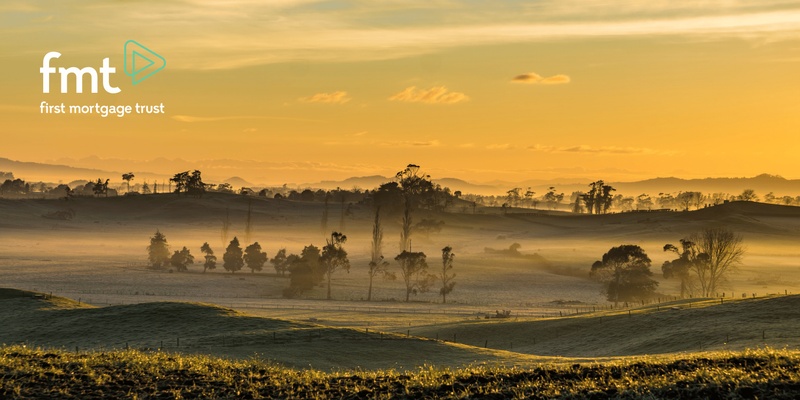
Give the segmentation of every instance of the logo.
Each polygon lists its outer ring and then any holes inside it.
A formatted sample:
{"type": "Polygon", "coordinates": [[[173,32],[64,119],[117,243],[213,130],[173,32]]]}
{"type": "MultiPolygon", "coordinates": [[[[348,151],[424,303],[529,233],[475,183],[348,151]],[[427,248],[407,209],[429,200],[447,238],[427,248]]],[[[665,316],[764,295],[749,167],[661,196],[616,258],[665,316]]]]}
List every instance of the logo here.
{"type": "MultiPolygon", "coordinates": [[[[98,93],[98,80],[102,79],[103,88],[107,93],[116,94],[122,90],[112,85],[110,81],[111,75],[116,73],[116,68],[110,66],[110,62],[108,56],[102,60],[102,65],[99,70],[92,67],[79,68],[74,66],[66,68],[62,67],[56,68],[51,65],[51,61],[60,58],[62,54],[56,51],[52,51],[45,54],[42,61],[42,66],[39,70],[42,75],[42,93],[50,93],[50,76],[56,74],[60,75],[60,93],[68,93],[70,76],[74,76],[75,85],[74,89],[76,93],[83,93],[84,77],[89,76],[90,93],[98,93]]],[[[167,62],[163,57],[137,42],[129,39],[124,45],[124,73],[131,77],[134,86],[165,68],[167,62]]]]}
{"type": "Polygon", "coordinates": [[[165,58],[139,43],[133,40],[128,40],[124,45],[124,70],[125,74],[131,77],[133,86],[145,80],[165,68],[166,64],[165,58]]]}

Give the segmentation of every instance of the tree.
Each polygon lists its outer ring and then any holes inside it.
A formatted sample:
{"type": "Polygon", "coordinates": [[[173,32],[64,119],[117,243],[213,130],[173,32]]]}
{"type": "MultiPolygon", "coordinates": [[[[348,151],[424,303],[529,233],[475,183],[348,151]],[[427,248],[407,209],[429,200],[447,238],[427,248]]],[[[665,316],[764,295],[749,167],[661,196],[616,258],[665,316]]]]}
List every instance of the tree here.
{"type": "Polygon", "coordinates": [[[636,206],[637,210],[651,210],[653,206],[653,202],[651,197],[649,195],[645,194],[640,194],[636,199],[636,206]]]}
{"type": "Polygon", "coordinates": [[[214,254],[213,250],[207,242],[203,242],[205,243],[201,246],[201,252],[203,252],[205,256],[204,271],[203,269],[204,274],[207,270],[212,270],[216,268],[216,264],[217,258],[214,254]]]}
{"type": "Polygon", "coordinates": [[[130,181],[134,179],[135,176],[134,173],[130,172],[128,173],[122,174],[122,178],[125,182],[126,180],[127,188],[127,192],[130,192],[130,181]]]}
{"type": "Polygon", "coordinates": [[[347,253],[343,248],[343,244],[347,241],[346,235],[338,232],[332,232],[330,238],[326,240],[326,244],[322,250],[320,261],[324,269],[327,280],[327,299],[331,300],[331,280],[332,274],[339,270],[344,270],[349,272],[350,268],[350,264],[347,253]]]}
{"type": "Polygon", "coordinates": [[[564,198],[564,193],[556,193],[555,187],[549,187],[548,191],[542,198],[550,209],[556,209],[561,202],[564,198]]]}
{"type": "Polygon", "coordinates": [[[190,254],[190,250],[184,247],[179,251],[175,251],[170,260],[170,264],[175,267],[178,272],[184,272],[188,271],[188,265],[194,263],[194,256],[190,254]]]}
{"type": "Polygon", "coordinates": [[[187,184],[187,195],[194,195],[200,197],[206,192],[206,184],[202,180],[201,171],[197,170],[194,170],[188,179],[187,184]]]}
{"type": "Polygon", "coordinates": [[[152,192],[148,183],[146,182],[144,182],[142,186],[142,194],[151,194],[151,192],[152,192]]]}
{"type": "Polygon", "coordinates": [[[680,239],[680,248],[670,244],[665,245],[663,250],[673,252],[679,255],[677,259],[670,261],[665,261],[662,266],[662,271],[664,278],[669,279],[675,277],[681,279],[681,298],[685,298],[688,295],[692,295],[694,287],[692,279],[692,272],[697,263],[702,263],[707,261],[707,255],[699,253],[696,244],[687,239],[680,239]]]}
{"type": "Polygon", "coordinates": [[[692,270],[696,274],[704,297],[710,297],[716,294],[716,290],[725,279],[728,274],[734,270],[740,264],[745,251],[742,237],[729,230],[721,228],[708,228],[692,235],[690,239],[697,247],[698,260],[692,266],[692,270]]]}
{"type": "Polygon", "coordinates": [[[263,270],[263,265],[267,262],[268,258],[267,253],[262,251],[261,245],[257,242],[256,242],[246,247],[244,254],[243,259],[246,264],[248,268],[250,268],[252,273],[263,270]]]}
{"type": "Polygon", "coordinates": [[[293,254],[288,255],[286,259],[287,267],[290,274],[290,285],[283,293],[284,297],[292,298],[307,290],[311,289],[321,280],[320,249],[311,244],[303,249],[300,256],[293,254]]]}
{"type": "Polygon", "coordinates": [[[99,177],[97,181],[93,185],[92,190],[96,196],[104,195],[107,197],[108,193],[108,189],[109,179],[106,179],[104,183],[99,177]]]}
{"type": "Polygon", "coordinates": [[[410,164],[404,170],[397,173],[395,178],[403,200],[403,212],[400,246],[401,251],[411,251],[412,215],[412,211],[425,199],[431,196],[435,188],[431,181],[429,175],[424,175],[419,172],[420,168],[418,165],[410,164]]]}
{"type": "Polygon", "coordinates": [[[753,189],[745,189],[738,197],[737,195],[737,199],[743,201],[755,201],[755,202],[759,201],[759,197],[758,197],[753,189]]]}
{"type": "Polygon", "coordinates": [[[284,276],[288,270],[289,264],[287,261],[287,257],[286,250],[287,249],[283,248],[278,251],[274,257],[269,260],[269,261],[273,266],[276,271],[279,275],[284,276]]]}
{"type": "Polygon", "coordinates": [[[6,179],[0,187],[0,194],[13,194],[17,195],[26,194],[30,192],[30,184],[21,179],[17,178],[18,179],[6,179]]]}
{"type": "Polygon", "coordinates": [[[683,211],[688,211],[691,206],[695,207],[695,209],[699,209],[703,203],[704,203],[705,199],[701,192],[687,191],[689,192],[681,192],[676,195],[674,199],[683,211]]]}
{"type": "Polygon", "coordinates": [[[170,259],[169,245],[168,245],[166,237],[158,229],[152,238],[150,238],[150,244],[147,248],[148,252],[148,259],[153,269],[159,269],[165,266],[170,259]]]}
{"type": "Polygon", "coordinates": [[[371,301],[374,276],[381,275],[386,279],[395,279],[395,275],[388,270],[389,263],[384,260],[384,256],[382,254],[383,230],[381,224],[380,211],[381,207],[377,205],[375,212],[375,217],[373,225],[373,229],[371,247],[371,259],[369,263],[369,285],[367,301],[371,301]]]}
{"type": "Polygon", "coordinates": [[[584,196],[585,194],[581,192],[577,192],[573,194],[575,198],[572,208],[571,212],[579,214],[584,212],[583,201],[584,196]]]}
{"type": "Polygon", "coordinates": [[[513,188],[507,191],[506,194],[507,203],[509,207],[513,207],[518,205],[522,197],[522,196],[521,192],[522,188],[513,188]]]}
{"type": "Polygon", "coordinates": [[[443,299],[443,304],[446,303],[446,295],[453,291],[455,284],[453,280],[455,278],[455,274],[450,272],[453,268],[453,263],[455,255],[450,246],[447,246],[442,249],[442,269],[439,278],[441,282],[440,294],[443,299]]]}
{"type": "Polygon", "coordinates": [[[183,171],[185,172],[176,173],[171,179],[170,177],[170,182],[175,182],[175,188],[174,193],[181,193],[186,191],[188,185],[189,175],[189,171],[183,171]]]}
{"type": "Polygon", "coordinates": [[[436,277],[427,273],[428,265],[426,261],[426,255],[422,252],[416,252],[404,251],[394,258],[400,264],[401,272],[406,288],[406,302],[408,302],[411,294],[415,294],[427,291],[432,281],[436,277]]]}
{"type": "Polygon", "coordinates": [[[650,270],[651,261],[642,248],[636,245],[622,245],[612,248],[602,256],[602,260],[594,263],[591,268],[590,276],[598,279],[604,283],[608,301],[614,301],[615,305],[620,301],[642,300],[651,297],[659,283],[650,278],[653,274],[650,270]]]}
{"type": "Polygon", "coordinates": [[[226,251],[223,256],[223,265],[224,269],[233,273],[237,271],[241,270],[244,265],[243,252],[237,237],[234,237],[229,244],[226,249],[226,251]]]}
{"type": "Polygon", "coordinates": [[[207,184],[202,181],[201,171],[195,169],[191,174],[187,171],[181,172],[174,175],[170,180],[170,182],[175,182],[175,188],[174,193],[184,193],[187,195],[194,195],[201,197],[206,191],[207,184]]]}

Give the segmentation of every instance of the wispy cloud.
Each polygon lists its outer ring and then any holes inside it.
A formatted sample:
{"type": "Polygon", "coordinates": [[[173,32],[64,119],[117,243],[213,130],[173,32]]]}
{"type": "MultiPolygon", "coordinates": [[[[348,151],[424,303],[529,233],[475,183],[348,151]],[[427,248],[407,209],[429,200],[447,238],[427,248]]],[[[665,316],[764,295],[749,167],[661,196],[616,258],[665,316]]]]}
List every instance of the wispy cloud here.
{"type": "Polygon", "coordinates": [[[323,122],[319,120],[301,118],[266,116],[215,116],[207,117],[184,115],[174,115],[170,117],[176,121],[188,123],[209,122],[214,122],[236,120],[288,120],[293,121],[316,122],[323,122]]]}
{"type": "Polygon", "coordinates": [[[56,2],[40,0],[20,1],[10,0],[0,5],[6,21],[28,21],[50,15],[59,16],[46,24],[12,24],[1,29],[5,36],[25,36],[26,40],[0,42],[0,54],[25,53],[28,49],[57,47],[65,51],[105,55],[120,44],[117,36],[104,34],[110,31],[138,31],[137,40],[150,44],[170,60],[170,69],[224,69],[301,60],[334,62],[392,59],[431,53],[454,47],[602,37],[688,36],[710,39],[737,37],[773,40],[797,40],[800,36],[800,8],[795,0],[702,0],[650,0],[557,0],[492,2],[412,1],[353,2],[341,0],[240,0],[228,2],[215,0],[190,0],[159,3],[159,7],[130,7],[129,2],[56,2]],[[42,29],[60,31],[59,44],[49,35],[40,34],[42,29]],[[403,18],[397,18],[398,9],[403,11],[403,18]],[[140,26],[152,28],[141,32],[140,26]]]}
{"type": "Polygon", "coordinates": [[[299,101],[306,103],[315,103],[338,104],[344,104],[350,101],[351,99],[346,91],[334,91],[336,92],[324,93],[317,93],[311,96],[305,97],[300,98],[299,101]]]}
{"type": "Polygon", "coordinates": [[[541,152],[554,153],[596,154],[601,155],[605,154],[612,155],[626,154],[657,155],[673,155],[678,153],[673,151],[657,150],[648,148],[630,147],[606,146],[595,147],[586,145],[570,146],[561,146],[563,147],[536,144],[527,147],[528,150],[541,152]]]}
{"type": "Polygon", "coordinates": [[[438,104],[454,104],[468,101],[469,97],[465,94],[460,92],[455,92],[449,91],[445,86],[438,86],[427,89],[419,89],[415,86],[411,86],[389,97],[388,100],[395,101],[415,103],[438,104]]]}
{"type": "Polygon", "coordinates": [[[512,78],[511,82],[515,83],[530,84],[552,85],[565,84],[570,82],[571,80],[569,76],[561,74],[555,75],[548,77],[543,77],[534,72],[518,75],[512,78]]]}
{"type": "Polygon", "coordinates": [[[504,144],[491,144],[486,147],[487,149],[492,150],[511,150],[516,148],[512,144],[506,143],[502,143],[504,144]]]}
{"type": "Polygon", "coordinates": [[[427,141],[396,141],[379,143],[384,146],[397,147],[432,147],[439,146],[440,142],[437,140],[431,140],[427,141]]]}

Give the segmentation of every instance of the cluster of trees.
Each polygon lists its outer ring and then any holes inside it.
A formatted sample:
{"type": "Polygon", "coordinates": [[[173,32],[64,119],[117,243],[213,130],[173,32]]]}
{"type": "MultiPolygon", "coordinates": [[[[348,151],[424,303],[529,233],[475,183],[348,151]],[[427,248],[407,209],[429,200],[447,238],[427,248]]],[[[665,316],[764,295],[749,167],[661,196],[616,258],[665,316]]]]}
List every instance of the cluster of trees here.
{"type": "MultiPolygon", "coordinates": [[[[327,299],[332,299],[332,275],[340,271],[350,272],[351,266],[344,244],[348,241],[346,235],[334,231],[321,249],[311,244],[304,247],[300,254],[288,254],[285,248],[280,250],[270,260],[257,241],[243,249],[235,236],[227,247],[223,256],[223,268],[233,274],[246,266],[254,273],[261,270],[268,260],[280,277],[289,274],[289,286],[284,290],[283,295],[290,298],[295,297],[326,281],[327,299]]],[[[410,300],[410,295],[426,291],[438,280],[442,283],[439,291],[444,303],[447,295],[453,291],[455,285],[453,269],[454,254],[451,247],[442,248],[442,271],[437,275],[429,274],[426,256],[423,252],[402,251],[395,259],[398,263],[405,285],[406,302],[410,300]]],[[[147,248],[150,266],[154,269],[164,269],[170,266],[179,272],[188,272],[188,266],[194,264],[194,257],[186,246],[170,254],[170,248],[165,236],[158,229],[150,240],[150,244],[147,248]]],[[[383,235],[380,223],[379,213],[376,213],[376,222],[373,237],[373,256],[368,266],[369,282],[368,300],[372,300],[372,286],[374,277],[379,276],[393,280],[395,276],[381,253],[383,235]]],[[[217,258],[208,243],[204,243],[200,248],[205,256],[204,271],[216,269],[217,258]]]]}
{"type": "MultiPolygon", "coordinates": [[[[555,187],[549,187],[547,191],[541,196],[535,196],[536,192],[532,191],[530,187],[523,193],[522,188],[516,187],[506,192],[505,202],[502,205],[502,207],[524,207],[536,209],[540,203],[544,203],[547,208],[553,210],[558,208],[558,205],[562,203],[564,199],[564,193],[558,193],[555,187]]],[[[481,204],[486,204],[481,197],[481,204]]]]}
{"type": "MultiPolygon", "coordinates": [[[[677,256],[676,260],[666,261],[662,266],[663,277],[681,279],[681,297],[699,295],[703,297],[713,297],[728,275],[740,263],[745,251],[742,237],[729,230],[718,228],[707,228],[679,241],[680,246],[669,244],[664,246],[663,251],[674,252],[677,256]]],[[[652,278],[651,261],[644,250],[638,245],[622,245],[612,248],[591,266],[590,277],[603,282],[607,300],[615,303],[632,301],[645,300],[653,297],[659,283],[652,278]]]]}

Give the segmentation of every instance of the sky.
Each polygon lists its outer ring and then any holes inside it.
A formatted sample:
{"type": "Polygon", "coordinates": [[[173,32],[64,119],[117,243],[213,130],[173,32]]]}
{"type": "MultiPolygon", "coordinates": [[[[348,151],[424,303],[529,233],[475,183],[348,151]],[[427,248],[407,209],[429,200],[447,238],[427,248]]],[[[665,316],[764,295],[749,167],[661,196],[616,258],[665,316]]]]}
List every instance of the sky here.
{"type": "Polygon", "coordinates": [[[799,179],[800,121],[800,1],[674,0],[394,1],[258,0],[105,1],[5,1],[0,4],[0,158],[125,170],[126,164],[154,172],[177,159],[226,171],[256,183],[314,182],[377,174],[391,175],[413,162],[435,177],[455,177],[475,182],[539,179],[628,181],[667,176],[687,178],[755,176],[764,172],[799,179]],[[121,93],[73,93],[59,94],[59,74],[50,77],[51,93],[43,93],[42,58],[53,50],[63,54],[50,62],[52,67],[100,68],[105,57],[116,70],[109,80],[121,93]],[[167,59],[165,68],[134,86],[124,71],[123,43],[133,39],[167,59]],[[165,114],[117,116],[42,114],[40,103],[74,105],[164,105],[165,114]]]}

